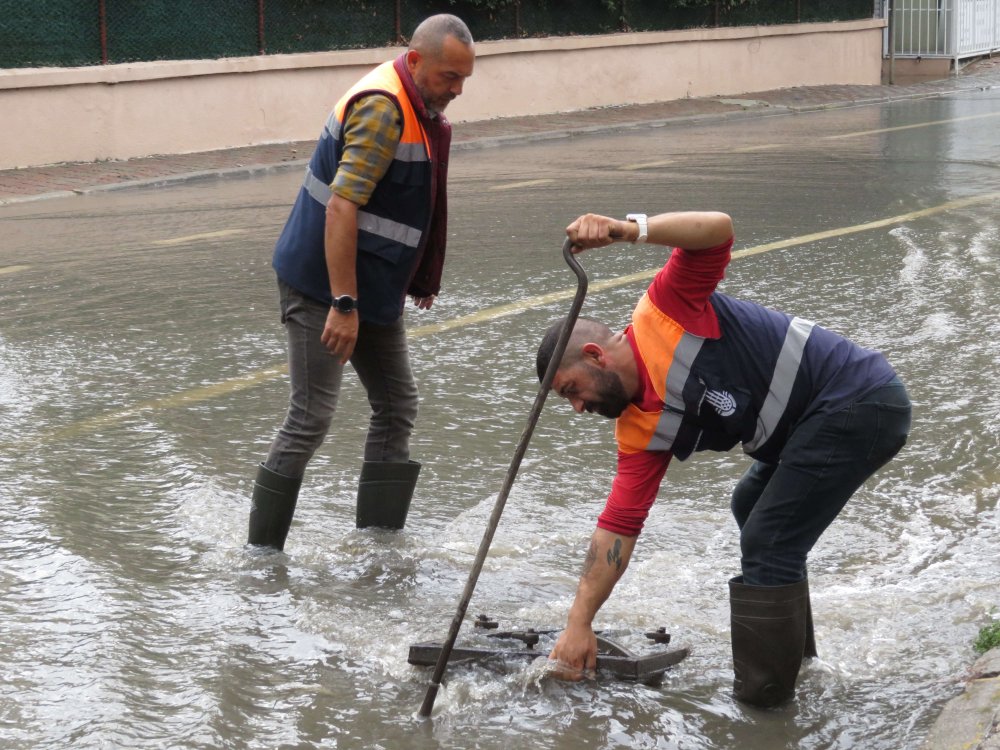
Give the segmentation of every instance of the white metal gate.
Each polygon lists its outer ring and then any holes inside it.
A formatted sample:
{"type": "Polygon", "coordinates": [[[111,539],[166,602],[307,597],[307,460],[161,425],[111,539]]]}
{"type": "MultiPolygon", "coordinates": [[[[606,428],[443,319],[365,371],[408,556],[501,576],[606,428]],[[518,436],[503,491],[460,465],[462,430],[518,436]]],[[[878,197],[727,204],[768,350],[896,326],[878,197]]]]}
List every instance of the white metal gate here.
{"type": "Polygon", "coordinates": [[[884,37],[884,50],[887,57],[891,51],[896,57],[937,57],[952,58],[958,63],[961,59],[986,54],[1000,50],[1000,0],[883,0],[883,17],[887,17],[891,6],[890,22],[884,37]]]}

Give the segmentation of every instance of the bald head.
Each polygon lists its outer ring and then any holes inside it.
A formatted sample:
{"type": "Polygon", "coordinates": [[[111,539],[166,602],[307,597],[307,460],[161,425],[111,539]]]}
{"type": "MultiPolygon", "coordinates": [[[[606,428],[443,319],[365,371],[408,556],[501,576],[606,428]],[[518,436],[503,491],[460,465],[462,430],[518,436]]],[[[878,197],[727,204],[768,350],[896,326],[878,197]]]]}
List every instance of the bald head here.
{"type": "Polygon", "coordinates": [[[453,37],[463,45],[467,47],[473,45],[473,38],[466,24],[456,16],[449,14],[438,14],[429,17],[419,24],[414,32],[409,45],[409,49],[418,51],[421,55],[436,59],[441,57],[446,38],[453,37]]]}
{"type": "MultiPolygon", "coordinates": [[[[594,343],[604,347],[608,345],[614,335],[611,329],[603,323],[592,318],[580,317],[576,322],[559,365],[560,369],[571,366],[581,359],[583,346],[588,343],[594,343]]],[[[548,328],[539,347],[536,359],[536,368],[539,381],[543,380],[555,351],[556,346],[564,321],[559,320],[548,328]]]]}

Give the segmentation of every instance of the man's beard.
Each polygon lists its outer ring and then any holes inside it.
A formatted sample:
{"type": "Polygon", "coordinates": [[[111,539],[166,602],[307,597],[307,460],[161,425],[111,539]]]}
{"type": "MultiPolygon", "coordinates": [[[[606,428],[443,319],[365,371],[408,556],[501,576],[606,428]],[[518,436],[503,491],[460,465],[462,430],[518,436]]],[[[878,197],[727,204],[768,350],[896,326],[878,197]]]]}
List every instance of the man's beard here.
{"type": "Polygon", "coordinates": [[[599,395],[597,400],[587,402],[586,407],[589,412],[593,412],[610,419],[617,419],[628,406],[631,400],[626,392],[619,376],[615,373],[596,367],[591,367],[594,377],[595,389],[599,395]]]}
{"type": "Polygon", "coordinates": [[[430,116],[437,117],[442,114],[449,103],[453,101],[454,97],[450,98],[441,97],[439,99],[432,101],[427,98],[423,98],[425,108],[430,116]]]}
{"type": "Polygon", "coordinates": [[[414,82],[428,115],[436,117],[443,113],[448,104],[456,98],[448,94],[444,94],[436,99],[432,99],[431,95],[423,85],[415,80],[414,82]]]}

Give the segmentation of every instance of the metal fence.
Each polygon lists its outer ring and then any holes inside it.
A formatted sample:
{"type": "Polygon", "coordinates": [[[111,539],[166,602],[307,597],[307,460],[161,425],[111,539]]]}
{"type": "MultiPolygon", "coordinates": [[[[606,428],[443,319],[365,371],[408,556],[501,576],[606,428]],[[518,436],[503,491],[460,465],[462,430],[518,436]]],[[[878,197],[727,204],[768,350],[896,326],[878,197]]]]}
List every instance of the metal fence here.
{"type": "Polygon", "coordinates": [[[423,17],[445,11],[463,17],[477,40],[784,23],[843,20],[872,17],[872,0],[748,0],[693,3],[689,0],[452,0],[141,0],[0,0],[0,68],[51,66],[61,67],[171,59],[198,59],[389,46],[402,42],[423,17]]]}
{"type": "Polygon", "coordinates": [[[963,59],[991,53],[1000,50],[1000,0],[885,0],[884,15],[890,19],[885,38],[886,56],[891,52],[897,57],[922,58],[951,58],[958,62],[963,59]]]}

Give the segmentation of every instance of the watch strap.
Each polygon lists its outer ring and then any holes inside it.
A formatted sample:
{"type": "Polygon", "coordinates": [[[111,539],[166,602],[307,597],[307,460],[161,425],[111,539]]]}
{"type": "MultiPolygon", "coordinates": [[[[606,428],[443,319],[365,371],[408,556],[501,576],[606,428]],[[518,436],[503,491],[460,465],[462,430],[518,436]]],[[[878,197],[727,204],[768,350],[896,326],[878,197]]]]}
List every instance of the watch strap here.
{"type": "Polygon", "coordinates": [[[347,314],[357,311],[358,303],[357,299],[350,295],[344,294],[345,295],[333,296],[332,299],[332,307],[340,313],[347,314]]]}
{"type": "Polygon", "coordinates": [[[625,216],[627,221],[635,222],[638,226],[638,235],[633,244],[637,244],[646,243],[648,236],[648,218],[646,214],[638,213],[630,213],[625,216]]]}

